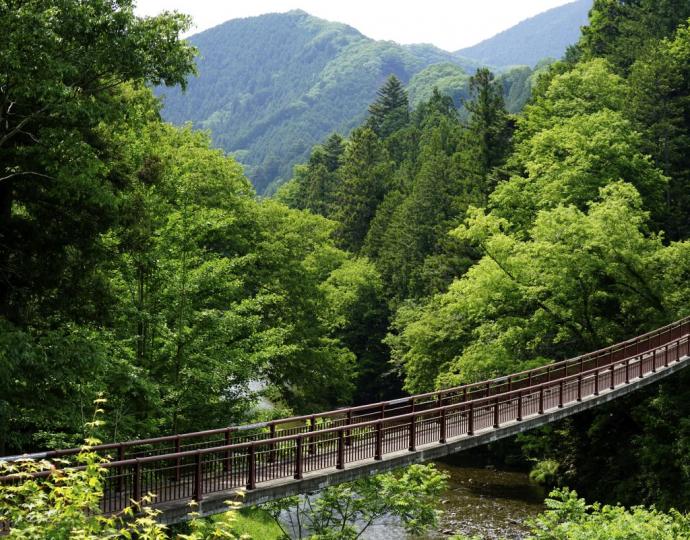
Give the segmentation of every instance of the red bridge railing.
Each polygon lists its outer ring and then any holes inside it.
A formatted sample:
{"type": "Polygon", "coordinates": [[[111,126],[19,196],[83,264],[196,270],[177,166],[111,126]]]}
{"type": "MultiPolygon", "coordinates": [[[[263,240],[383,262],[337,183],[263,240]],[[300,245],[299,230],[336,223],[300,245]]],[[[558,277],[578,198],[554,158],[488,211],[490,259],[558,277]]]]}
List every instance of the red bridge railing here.
{"type": "MultiPolygon", "coordinates": [[[[204,495],[240,488],[255,489],[258,483],[291,478],[300,479],[307,473],[332,468],[343,469],[349,464],[371,459],[378,460],[392,453],[416,450],[418,446],[444,443],[450,438],[469,436],[489,428],[498,429],[507,422],[520,421],[624,385],[664,368],[690,354],[690,317],[639,337],[575,358],[484,382],[373,404],[278,420],[273,422],[96,446],[99,453],[115,453],[116,460],[104,464],[107,472],[102,508],[107,513],[117,512],[146,493],[156,494],[156,503],[203,499],[204,495]]],[[[41,458],[63,457],[79,453],[78,448],[32,455],[41,458]]],[[[5,482],[17,481],[16,477],[8,476],[0,479],[5,482]]],[[[35,475],[48,476],[50,470],[35,475]]]]}

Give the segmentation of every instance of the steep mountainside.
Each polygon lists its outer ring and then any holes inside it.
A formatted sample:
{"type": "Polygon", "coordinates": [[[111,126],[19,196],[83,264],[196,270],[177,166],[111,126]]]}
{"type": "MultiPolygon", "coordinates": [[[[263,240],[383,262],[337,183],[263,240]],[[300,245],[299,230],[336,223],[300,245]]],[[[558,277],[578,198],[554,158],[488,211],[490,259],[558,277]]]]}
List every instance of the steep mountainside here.
{"type": "MultiPolygon", "coordinates": [[[[315,18],[297,9],[287,13],[232,20],[189,38],[200,51],[198,62],[199,76],[191,80],[185,94],[178,89],[159,89],[158,93],[164,97],[163,118],[176,124],[190,121],[198,128],[211,130],[215,145],[233,154],[244,166],[259,193],[271,192],[277,185],[291,177],[293,164],[306,160],[312,146],[334,131],[345,134],[361,122],[379,87],[389,75],[394,74],[405,84],[414,81],[410,90],[413,101],[423,98],[435,85],[453,95],[459,105],[466,92],[467,81],[476,68],[487,63],[468,59],[426,44],[406,45],[369,39],[352,27],[315,18]]],[[[522,84],[522,88],[506,88],[519,96],[529,95],[526,77],[514,79],[522,84]]],[[[516,101],[515,110],[522,106],[516,101]]]]}
{"type": "Polygon", "coordinates": [[[569,46],[578,40],[580,33],[580,27],[587,24],[589,11],[594,0],[578,0],[571,3],[552,9],[526,20],[495,36],[469,48],[461,49],[455,53],[459,56],[466,57],[487,65],[505,66],[526,64],[534,67],[543,58],[560,58],[569,46]]]}
{"type": "MultiPolygon", "coordinates": [[[[469,87],[470,75],[464,70],[458,66],[450,63],[441,63],[432,65],[414,75],[407,86],[407,90],[411,105],[414,106],[430,98],[435,87],[443,94],[452,97],[456,107],[462,108],[464,103],[469,97],[469,87]]],[[[507,110],[512,113],[519,112],[530,97],[532,86],[536,80],[537,75],[552,62],[544,60],[533,69],[528,66],[520,66],[511,68],[498,74],[496,79],[502,88],[507,110]]]]}

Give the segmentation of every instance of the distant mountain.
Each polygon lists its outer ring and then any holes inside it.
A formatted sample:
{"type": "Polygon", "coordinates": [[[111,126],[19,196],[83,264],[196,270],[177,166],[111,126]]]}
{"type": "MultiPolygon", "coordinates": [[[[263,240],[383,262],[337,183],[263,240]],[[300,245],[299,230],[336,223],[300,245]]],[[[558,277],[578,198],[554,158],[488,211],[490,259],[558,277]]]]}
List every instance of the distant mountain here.
{"type": "MultiPolygon", "coordinates": [[[[334,131],[346,134],[363,120],[377,90],[389,75],[393,74],[410,87],[410,96],[415,103],[429,94],[434,85],[447,91],[460,103],[466,94],[470,74],[487,63],[444,51],[431,45],[400,45],[393,42],[371,40],[350,26],[319,19],[299,10],[232,20],[193,36],[189,39],[200,51],[198,62],[199,76],[190,80],[186,94],[177,89],[156,89],[164,99],[163,117],[176,124],[192,122],[195,127],[210,130],[215,145],[233,154],[244,166],[259,193],[269,193],[278,185],[291,177],[293,165],[306,160],[312,147],[334,131]]],[[[511,106],[519,110],[529,93],[529,71],[503,82],[506,92],[518,97],[511,106]]]]}
{"type": "Polygon", "coordinates": [[[524,65],[534,66],[544,58],[561,58],[568,46],[578,41],[581,27],[588,23],[588,14],[594,0],[579,0],[547,11],[526,20],[476,45],[456,51],[456,55],[472,59],[480,63],[499,66],[524,65]]]}

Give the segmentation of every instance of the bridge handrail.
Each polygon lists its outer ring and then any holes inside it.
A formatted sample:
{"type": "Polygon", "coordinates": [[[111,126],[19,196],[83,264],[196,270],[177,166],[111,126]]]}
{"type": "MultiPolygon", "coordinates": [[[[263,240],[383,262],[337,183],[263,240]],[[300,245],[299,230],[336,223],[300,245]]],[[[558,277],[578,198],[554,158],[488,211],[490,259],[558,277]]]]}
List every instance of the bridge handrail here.
{"type": "MultiPolygon", "coordinates": [[[[316,427],[316,419],[332,420],[333,417],[346,415],[350,425],[362,425],[359,421],[352,423],[357,417],[355,413],[363,411],[372,411],[370,414],[403,404],[415,405],[418,400],[428,398],[435,398],[439,401],[465,391],[469,397],[474,391],[483,391],[497,384],[506,384],[519,383],[560,369],[583,363],[587,361],[609,356],[609,362],[603,366],[620,360],[614,359],[614,353],[623,351],[624,355],[627,347],[638,344],[653,337],[660,337],[667,332],[670,341],[657,343],[644,351],[636,350],[636,354],[643,353],[655,346],[661,346],[672,341],[671,332],[679,327],[683,336],[682,328],[686,325],[686,333],[690,333],[690,316],[665,326],[627,340],[572,358],[507,375],[487,380],[395,399],[312,414],[296,416],[246,425],[231,426],[201,431],[96,445],[92,447],[93,451],[99,452],[118,449],[119,458],[124,458],[125,449],[137,446],[144,446],[167,442],[174,442],[179,446],[181,441],[223,434],[226,442],[231,434],[253,429],[268,428],[272,431],[268,438],[274,437],[278,426],[309,420],[310,425],[301,427],[312,430],[304,433],[322,432],[329,427],[316,427]]],[[[41,452],[12,456],[0,457],[1,460],[12,461],[23,459],[49,459],[79,454],[83,448],[74,448],[41,452]]],[[[212,446],[217,449],[221,446],[212,446]]],[[[472,400],[462,401],[468,403],[472,400]]]]}
{"type": "MultiPolygon", "coordinates": [[[[407,420],[414,422],[419,417],[439,417],[446,413],[458,410],[469,411],[490,407],[497,407],[502,404],[549,389],[558,388],[562,393],[564,384],[576,380],[582,380],[599,376],[606,371],[610,371],[617,366],[625,366],[626,370],[636,361],[642,362],[645,356],[649,355],[650,351],[645,351],[633,356],[608,364],[523,388],[512,390],[491,396],[486,396],[466,401],[408,413],[391,417],[366,421],[356,424],[344,425],[326,428],[310,433],[300,433],[232,444],[164,454],[104,462],[101,466],[106,469],[127,467],[132,465],[159,462],[166,462],[224,452],[230,452],[259,447],[274,447],[283,442],[302,440],[337,433],[342,433],[374,426],[382,427],[399,424],[407,420]]],[[[12,474],[0,477],[0,483],[29,477],[34,478],[46,477],[57,471],[52,469],[25,474],[12,474]]],[[[653,357],[656,357],[656,351],[662,348],[669,350],[669,345],[676,345],[676,360],[680,359],[680,343],[690,341],[689,334],[684,334],[669,342],[660,344],[653,349],[653,357]]],[[[69,467],[69,470],[76,471],[84,470],[85,466],[69,467]]]]}

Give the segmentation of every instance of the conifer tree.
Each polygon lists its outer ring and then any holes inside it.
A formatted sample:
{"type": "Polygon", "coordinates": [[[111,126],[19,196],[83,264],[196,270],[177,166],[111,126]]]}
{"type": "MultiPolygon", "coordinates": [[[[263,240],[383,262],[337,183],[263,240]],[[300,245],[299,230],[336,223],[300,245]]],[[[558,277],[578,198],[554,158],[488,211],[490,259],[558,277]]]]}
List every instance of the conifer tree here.
{"type": "Polygon", "coordinates": [[[586,60],[598,57],[605,58],[622,73],[627,73],[632,64],[650,48],[657,40],[671,36],[679,24],[686,22],[690,14],[690,4],[685,0],[595,0],[590,15],[590,24],[583,28],[580,42],[578,47],[582,52],[586,60]]]}
{"type": "Polygon", "coordinates": [[[338,133],[333,133],[327,139],[323,146],[324,153],[323,157],[325,165],[329,172],[333,172],[339,168],[342,155],[344,150],[343,139],[338,133]]]}
{"type": "Polygon", "coordinates": [[[336,194],[334,218],[339,222],[338,236],[342,247],[356,253],[361,248],[373,217],[386,192],[386,183],[390,173],[390,165],[387,152],[381,141],[371,129],[365,127],[356,129],[352,134],[345,150],[343,164],[340,170],[340,183],[336,194]]]}
{"type": "Polygon", "coordinates": [[[409,107],[407,95],[400,80],[392,74],[386,82],[377,92],[377,98],[369,107],[369,118],[366,125],[375,132],[380,138],[385,138],[406,125],[409,121],[409,107]]]}
{"type": "Polygon", "coordinates": [[[485,204],[496,183],[494,173],[494,168],[502,165],[510,151],[511,121],[505,107],[501,89],[494,81],[494,76],[488,69],[484,68],[477,71],[475,75],[470,79],[470,93],[473,98],[464,105],[470,114],[468,129],[468,147],[470,154],[467,161],[474,174],[474,179],[482,196],[482,202],[485,204]]]}

